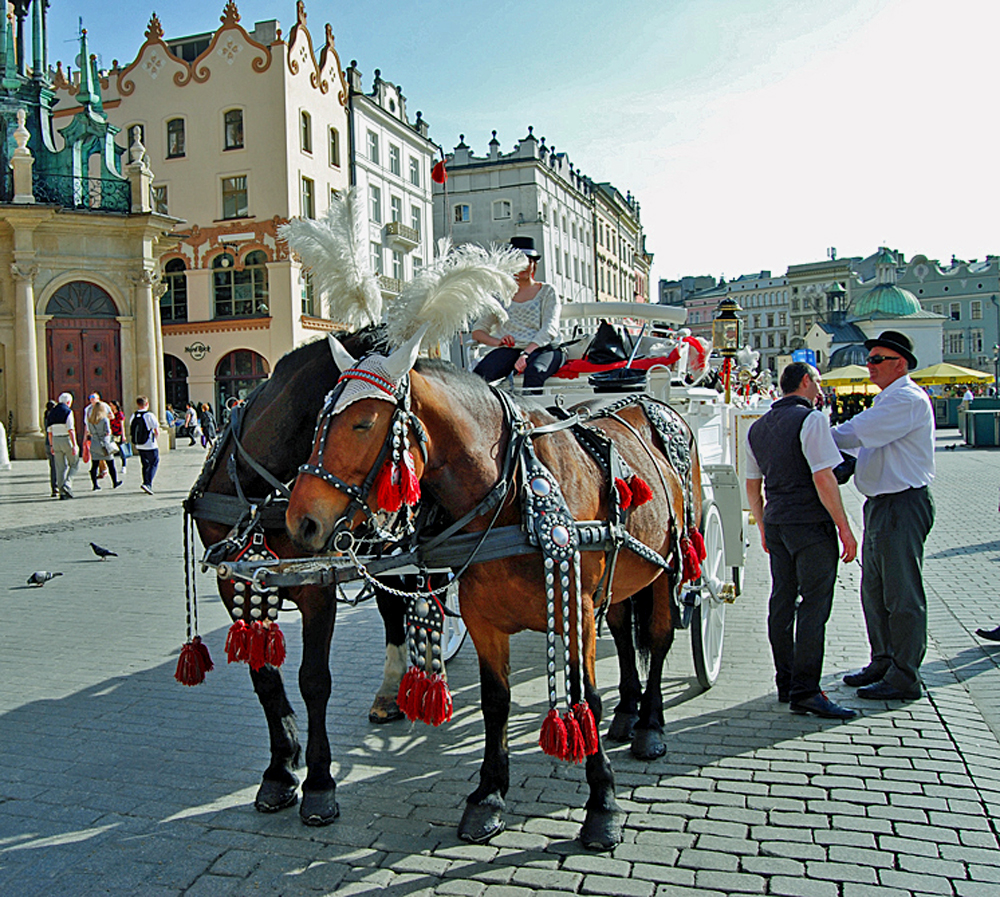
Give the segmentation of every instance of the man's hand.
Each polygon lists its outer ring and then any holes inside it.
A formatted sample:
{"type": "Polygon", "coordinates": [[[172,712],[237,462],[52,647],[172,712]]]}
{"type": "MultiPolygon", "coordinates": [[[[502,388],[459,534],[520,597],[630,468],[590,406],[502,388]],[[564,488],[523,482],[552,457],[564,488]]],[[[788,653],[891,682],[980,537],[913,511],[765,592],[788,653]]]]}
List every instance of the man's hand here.
{"type": "Polygon", "coordinates": [[[515,344],[515,340],[513,336],[508,334],[500,338],[498,346],[509,347],[513,347],[515,344]]]}
{"type": "Polygon", "coordinates": [[[857,543],[849,524],[846,524],[838,530],[843,549],[840,556],[843,563],[849,563],[853,561],[857,555],[857,543]]]}

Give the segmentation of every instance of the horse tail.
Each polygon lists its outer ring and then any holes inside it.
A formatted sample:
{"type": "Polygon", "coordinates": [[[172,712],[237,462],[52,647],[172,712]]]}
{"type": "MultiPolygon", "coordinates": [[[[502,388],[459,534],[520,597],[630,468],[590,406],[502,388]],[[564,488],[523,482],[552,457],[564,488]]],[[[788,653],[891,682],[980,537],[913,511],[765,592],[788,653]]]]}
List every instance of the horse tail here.
{"type": "Polygon", "coordinates": [[[642,589],[631,597],[632,612],[633,636],[637,656],[644,678],[648,673],[652,644],[650,630],[654,607],[654,601],[652,589],[648,586],[642,589]]]}

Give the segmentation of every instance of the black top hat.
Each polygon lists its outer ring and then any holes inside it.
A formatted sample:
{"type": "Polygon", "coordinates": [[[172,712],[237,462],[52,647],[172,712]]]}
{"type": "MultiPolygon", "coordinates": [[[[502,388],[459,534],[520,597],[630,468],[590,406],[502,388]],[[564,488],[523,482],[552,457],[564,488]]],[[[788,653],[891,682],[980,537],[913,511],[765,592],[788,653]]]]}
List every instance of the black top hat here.
{"type": "Polygon", "coordinates": [[[883,331],[877,338],[869,339],[864,342],[865,347],[869,350],[877,346],[889,348],[897,352],[904,357],[910,370],[916,368],[918,363],[913,350],[913,341],[906,335],[896,331],[883,331]]]}
{"type": "Polygon", "coordinates": [[[510,239],[510,246],[521,251],[530,259],[536,260],[540,258],[540,254],[536,251],[533,237],[527,236],[515,236],[510,239]]]}

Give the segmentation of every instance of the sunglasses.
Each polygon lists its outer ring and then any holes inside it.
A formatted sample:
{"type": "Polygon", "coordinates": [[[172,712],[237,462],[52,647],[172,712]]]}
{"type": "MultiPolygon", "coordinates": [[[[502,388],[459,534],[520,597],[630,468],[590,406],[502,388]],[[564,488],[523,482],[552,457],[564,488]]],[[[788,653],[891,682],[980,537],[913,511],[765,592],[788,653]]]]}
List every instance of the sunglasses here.
{"type": "Polygon", "coordinates": [[[901,356],[872,355],[867,357],[866,364],[871,365],[878,365],[886,361],[895,360],[901,360],[901,356]]]}

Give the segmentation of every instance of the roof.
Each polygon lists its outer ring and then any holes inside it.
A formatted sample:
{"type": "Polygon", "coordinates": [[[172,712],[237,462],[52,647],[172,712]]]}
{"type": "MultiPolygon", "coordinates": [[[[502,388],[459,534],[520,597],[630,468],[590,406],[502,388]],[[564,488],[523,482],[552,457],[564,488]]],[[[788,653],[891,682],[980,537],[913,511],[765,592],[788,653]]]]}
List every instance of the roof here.
{"type": "Polygon", "coordinates": [[[853,306],[852,320],[879,318],[906,317],[922,312],[922,307],[914,294],[892,283],[880,283],[863,295],[853,306]]]}
{"type": "Polygon", "coordinates": [[[837,324],[822,322],[818,322],[818,326],[826,333],[831,334],[831,343],[849,343],[859,341],[863,342],[867,337],[863,331],[854,323],[845,323],[837,324]]]}

